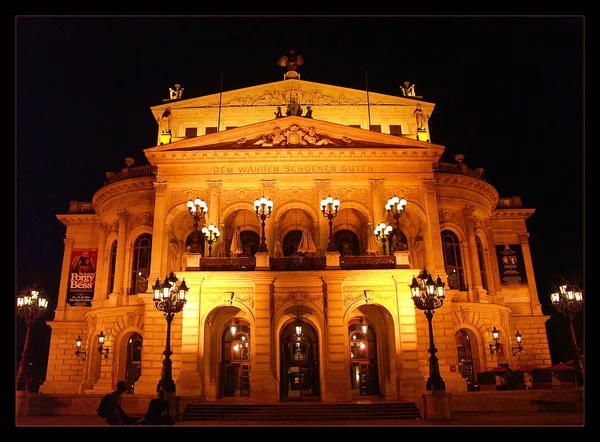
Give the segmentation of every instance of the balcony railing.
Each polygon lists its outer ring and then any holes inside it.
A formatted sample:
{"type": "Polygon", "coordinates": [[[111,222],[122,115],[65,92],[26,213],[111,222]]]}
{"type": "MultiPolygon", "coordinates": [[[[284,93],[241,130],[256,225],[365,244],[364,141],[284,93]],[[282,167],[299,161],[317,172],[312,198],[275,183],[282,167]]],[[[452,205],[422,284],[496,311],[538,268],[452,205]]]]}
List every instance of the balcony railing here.
{"type": "Polygon", "coordinates": [[[311,257],[299,256],[297,257],[292,257],[270,258],[269,261],[271,270],[323,270],[326,266],[326,257],[311,257]]]}
{"type": "Polygon", "coordinates": [[[200,259],[200,270],[205,271],[248,271],[255,270],[256,265],[256,261],[254,257],[209,257],[200,259]]]}
{"type": "Polygon", "coordinates": [[[396,260],[395,256],[369,255],[364,256],[340,256],[340,266],[343,270],[366,269],[391,269],[396,268],[396,260]]]}
{"type": "MultiPolygon", "coordinates": [[[[189,264],[186,271],[254,271],[256,268],[256,261],[255,257],[207,257],[198,259],[199,268],[189,264]]],[[[326,269],[326,257],[299,256],[287,257],[269,258],[269,269],[275,271],[316,270],[322,270],[326,269]]],[[[395,256],[369,255],[363,256],[340,256],[340,269],[344,270],[369,269],[392,269],[397,268],[395,256]]]]}

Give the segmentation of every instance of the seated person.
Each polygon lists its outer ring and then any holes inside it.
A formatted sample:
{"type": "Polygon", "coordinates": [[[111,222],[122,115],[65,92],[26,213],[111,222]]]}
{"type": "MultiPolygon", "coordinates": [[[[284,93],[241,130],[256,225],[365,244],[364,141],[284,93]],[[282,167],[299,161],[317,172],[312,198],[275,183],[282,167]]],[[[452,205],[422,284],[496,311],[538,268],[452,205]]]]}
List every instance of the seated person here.
{"type": "Polygon", "coordinates": [[[144,425],[174,425],[175,421],[170,413],[170,406],[167,400],[167,393],[162,388],[158,392],[158,397],[151,400],[149,406],[142,423],[144,425]]]}

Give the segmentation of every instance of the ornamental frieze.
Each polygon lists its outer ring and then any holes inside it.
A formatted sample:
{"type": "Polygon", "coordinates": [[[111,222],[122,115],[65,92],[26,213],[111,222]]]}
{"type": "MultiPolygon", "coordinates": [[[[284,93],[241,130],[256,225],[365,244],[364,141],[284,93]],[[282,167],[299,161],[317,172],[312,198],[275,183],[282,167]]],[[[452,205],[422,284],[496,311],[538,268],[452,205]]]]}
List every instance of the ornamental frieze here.
{"type": "MultiPolygon", "coordinates": [[[[280,294],[278,293],[273,296],[275,308],[277,308],[286,303],[292,302],[296,305],[301,305],[305,303],[311,303],[323,305],[324,303],[324,296],[322,292],[317,294],[313,293],[316,287],[306,287],[305,290],[307,291],[297,291],[280,294]]],[[[298,287],[293,289],[298,290],[298,287]]]]}
{"type": "Polygon", "coordinates": [[[365,302],[369,304],[375,302],[382,303],[391,299],[392,295],[388,291],[389,287],[385,286],[371,286],[367,289],[363,286],[348,286],[344,288],[344,293],[342,302],[344,307],[345,308],[354,303],[360,300],[365,300],[365,302]]]}
{"type": "Polygon", "coordinates": [[[439,217],[440,223],[446,223],[451,222],[462,226],[463,219],[461,213],[451,211],[447,209],[444,209],[440,210],[438,215],[439,217]]]}
{"type": "Polygon", "coordinates": [[[367,207],[371,207],[371,199],[369,191],[365,189],[348,188],[344,188],[338,197],[343,205],[343,201],[354,201],[362,203],[367,207]]]}
{"type": "Polygon", "coordinates": [[[296,188],[281,189],[277,189],[276,197],[278,203],[284,203],[288,201],[294,200],[313,201],[317,199],[316,189],[312,188],[302,188],[294,187],[296,188]]]}
{"type": "Polygon", "coordinates": [[[137,215],[132,218],[131,223],[132,227],[137,227],[135,226],[141,225],[152,226],[153,224],[153,215],[150,213],[147,212],[137,215]]]}
{"type": "Polygon", "coordinates": [[[221,204],[223,208],[231,204],[236,203],[242,201],[246,201],[250,202],[250,200],[254,201],[257,197],[257,191],[245,188],[247,189],[242,189],[226,190],[221,193],[221,204]]]}
{"type": "Polygon", "coordinates": [[[213,305],[231,305],[235,302],[245,305],[248,309],[253,311],[255,306],[255,298],[254,293],[251,288],[237,287],[234,289],[224,287],[214,291],[203,291],[201,294],[201,299],[213,305]]]}
{"type": "MultiPolygon", "coordinates": [[[[367,104],[366,95],[362,97],[351,97],[341,93],[331,95],[323,93],[322,89],[304,89],[303,87],[293,85],[281,90],[272,89],[263,91],[261,94],[248,95],[242,96],[238,95],[229,99],[225,98],[221,103],[216,99],[208,104],[208,106],[249,106],[259,106],[263,105],[278,106],[284,106],[293,98],[295,101],[305,105],[348,105],[367,104]]],[[[382,101],[370,100],[370,104],[376,104],[382,101]]]]}

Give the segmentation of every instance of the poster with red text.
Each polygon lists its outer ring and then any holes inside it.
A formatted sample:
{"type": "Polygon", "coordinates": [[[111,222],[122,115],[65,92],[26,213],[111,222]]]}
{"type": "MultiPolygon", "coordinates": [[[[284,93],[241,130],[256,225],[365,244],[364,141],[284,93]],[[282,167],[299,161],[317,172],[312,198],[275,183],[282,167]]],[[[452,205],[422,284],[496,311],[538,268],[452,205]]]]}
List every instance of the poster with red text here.
{"type": "Polygon", "coordinates": [[[72,306],[91,306],[93,298],[96,274],[97,256],[97,249],[78,249],[72,251],[71,258],[71,262],[69,272],[69,283],[67,293],[67,305],[72,306]]]}

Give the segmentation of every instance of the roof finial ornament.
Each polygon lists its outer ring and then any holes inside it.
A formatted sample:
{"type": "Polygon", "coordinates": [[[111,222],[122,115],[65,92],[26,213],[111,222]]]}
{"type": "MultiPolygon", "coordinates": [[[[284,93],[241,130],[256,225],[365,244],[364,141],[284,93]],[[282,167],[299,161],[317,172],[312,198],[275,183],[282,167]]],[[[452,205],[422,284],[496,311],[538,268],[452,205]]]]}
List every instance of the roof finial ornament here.
{"type": "Polygon", "coordinates": [[[304,60],[303,56],[297,53],[295,49],[289,49],[289,56],[283,55],[278,58],[277,63],[280,66],[285,67],[287,66],[288,71],[284,75],[284,79],[300,79],[300,76],[297,72],[297,67],[304,64],[304,60]]]}

